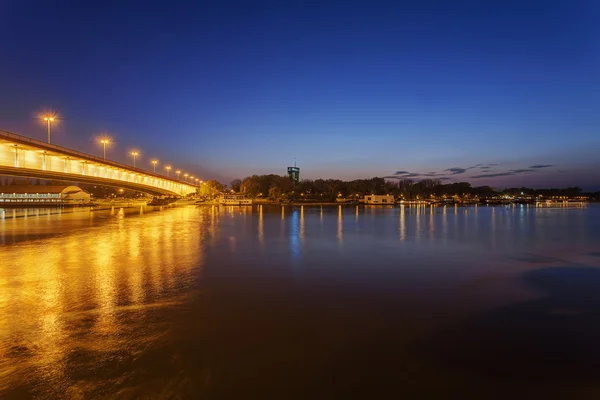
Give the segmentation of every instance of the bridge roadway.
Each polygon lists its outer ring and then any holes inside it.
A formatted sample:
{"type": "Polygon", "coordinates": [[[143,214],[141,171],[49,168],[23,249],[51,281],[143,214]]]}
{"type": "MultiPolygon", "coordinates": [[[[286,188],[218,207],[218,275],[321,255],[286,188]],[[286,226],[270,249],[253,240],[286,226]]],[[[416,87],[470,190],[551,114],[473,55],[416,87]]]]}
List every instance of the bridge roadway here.
{"type": "Polygon", "coordinates": [[[180,180],[108,160],[85,153],[0,130],[0,175],[6,175],[86,183],[130,189],[154,195],[185,195],[196,192],[197,186],[180,180]]]}

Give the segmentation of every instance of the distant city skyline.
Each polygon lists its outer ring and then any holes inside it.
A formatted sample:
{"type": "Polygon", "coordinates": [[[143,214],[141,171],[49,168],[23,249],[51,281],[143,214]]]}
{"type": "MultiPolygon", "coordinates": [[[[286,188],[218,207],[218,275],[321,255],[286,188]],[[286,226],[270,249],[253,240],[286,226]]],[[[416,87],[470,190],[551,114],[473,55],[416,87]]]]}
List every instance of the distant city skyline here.
{"type": "Polygon", "coordinates": [[[231,1],[185,4],[175,8],[162,4],[107,3],[102,6],[73,1],[54,4],[9,1],[0,5],[0,18],[5,34],[0,49],[5,56],[0,81],[0,128],[45,141],[47,128],[39,113],[54,110],[60,118],[52,127],[53,143],[102,156],[96,137],[106,133],[115,141],[106,158],[130,164],[129,151],[139,149],[138,166],[152,171],[151,158],[224,183],[253,174],[274,173],[283,175],[296,157],[304,179],[335,178],[441,179],[445,182],[468,181],[474,185],[548,187],[579,186],[587,190],[600,190],[600,163],[596,153],[600,146],[600,58],[597,53],[600,43],[600,3],[582,0],[573,2],[531,1],[510,4],[498,3],[425,1],[409,5],[368,2],[231,1]]]}

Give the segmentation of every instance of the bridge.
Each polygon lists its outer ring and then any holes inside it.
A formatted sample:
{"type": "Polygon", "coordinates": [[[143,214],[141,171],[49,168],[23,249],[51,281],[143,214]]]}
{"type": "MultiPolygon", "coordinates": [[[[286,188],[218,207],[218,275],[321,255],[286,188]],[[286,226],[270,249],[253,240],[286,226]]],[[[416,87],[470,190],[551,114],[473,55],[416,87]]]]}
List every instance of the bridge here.
{"type": "Polygon", "coordinates": [[[0,130],[0,175],[7,175],[24,177],[85,183],[130,189],[154,195],[177,195],[182,196],[196,192],[197,185],[112,161],[74,150],[40,141],[5,131],[0,130]]]}

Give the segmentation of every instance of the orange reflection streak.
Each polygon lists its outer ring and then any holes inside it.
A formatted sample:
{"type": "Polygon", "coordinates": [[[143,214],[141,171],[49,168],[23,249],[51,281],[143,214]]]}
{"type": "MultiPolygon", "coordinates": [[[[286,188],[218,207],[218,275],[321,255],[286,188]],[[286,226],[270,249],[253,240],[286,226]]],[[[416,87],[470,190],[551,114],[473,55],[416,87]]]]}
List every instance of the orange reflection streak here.
{"type": "Polygon", "coordinates": [[[430,206],[429,211],[429,227],[428,225],[429,239],[432,240],[433,240],[434,232],[434,207],[432,206],[430,206]]]}
{"type": "Polygon", "coordinates": [[[419,205],[416,206],[415,226],[415,242],[417,242],[417,244],[420,240],[421,231],[420,218],[420,212],[421,206],[419,205]]]}
{"type": "Polygon", "coordinates": [[[454,226],[454,239],[457,239],[458,235],[458,206],[456,203],[454,206],[454,222],[453,220],[454,226]]]}
{"type": "Polygon", "coordinates": [[[259,242],[263,247],[264,245],[264,229],[263,210],[263,206],[259,204],[259,213],[258,232],[258,236],[259,242]]]}
{"type": "Polygon", "coordinates": [[[403,242],[406,238],[406,229],[405,210],[405,206],[401,204],[400,208],[399,227],[399,240],[403,242]]]}
{"type": "Polygon", "coordinates": [[[442,216],[442,238],[444,245],[447,241],[448,228],[447,213],[447,205],[443,205],[442,216]]]}
{"type": "Polygon", "coordinates": [[[300,222],[299,237],[301,241],[304,241],[305,237],[305,227],[304,210],[304,206],[301,206],[300,213],[300,222]]]}
{"type": "Polygon", "coordinates": [[[343,244],[343,220],[342,207],[338,205],[338,211],[337,230],[337,239],[339,244],[343,244]]]}
{"type": "Polygon", "coordinates": [[[495,214],[496,208],[492,206],[491,215],[491,226],[490,224],[491,230],[491,234],[492,248],[495,249],[496,245],[496,238],[495,234],[496,230],[496,212],[495,214]]]}
{"type": "Polygon", "coordinates": [[[217,239],[216,230],[216,223],[218,220],[218,218],[215,206],[214,205],[211,207],[210,214],[210,222],[209,229],[210,243],[211,247],[214,247],[217,239]]]}

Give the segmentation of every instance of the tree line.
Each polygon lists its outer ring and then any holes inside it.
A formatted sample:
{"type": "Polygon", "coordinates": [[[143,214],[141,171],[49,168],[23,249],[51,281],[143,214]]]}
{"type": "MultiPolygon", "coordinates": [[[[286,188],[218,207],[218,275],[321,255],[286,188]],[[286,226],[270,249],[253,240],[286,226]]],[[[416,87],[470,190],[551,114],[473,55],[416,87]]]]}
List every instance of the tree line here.
{"type": "Polygon", "coordinates": [[[489,197],[505,194],[516,194],[536,195],[541,194],[545,196],[561,195],[572,196],[581,194],[581,188],[553,189],[514,188],[498,191],[489,186],[473,186],[467,182],[444,183],[437,179],[425,179],[417,181],[410,179],[403,179],[393,181],[378,177],[345,181],[337,179],[327,179],[305,180],[295,184],[289,177],[272,174],[267,175],[252,175],[241,180],[237,178],[231,182],[229,190],[244,193],[250,197],[255,198],[260,197],[275,200],[296,200],[301,199],[325,201],[333,201],[337,198],[358,198],[368,194],[387,195],[387,194],[408,199],[427,198],[432,196],[439,197],[466,197],[470,196],[489,197]]]}

